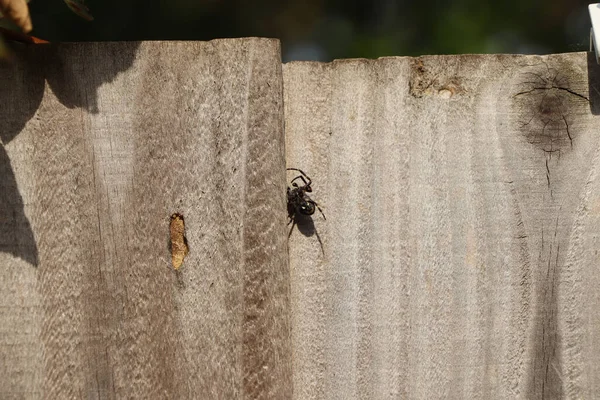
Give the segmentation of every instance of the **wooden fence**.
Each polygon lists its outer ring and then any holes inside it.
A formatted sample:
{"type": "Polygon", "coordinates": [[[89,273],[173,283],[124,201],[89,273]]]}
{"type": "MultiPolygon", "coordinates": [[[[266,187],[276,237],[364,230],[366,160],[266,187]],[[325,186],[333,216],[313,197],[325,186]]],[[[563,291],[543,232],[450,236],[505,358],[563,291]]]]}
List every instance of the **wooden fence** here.
{"type": "Polygon", "coordinates": [[[251,38],[195,42],[90,43],[22,47],[17,62],[0,68],[0,398],[97,399],[129,398],[402,399],[593,399],[600,393],[600,188],[600,69],[591,54],[427,56],[282,64],[277,40],[251,38]],[[287,166],[303,169],[312,179],[312,197],[322,207],[326,220],[317,212],[288,231],[286,205],[287,166]],[[178,271],[172,267],[169,224],[172,213],[183,214],[189,251],[178,271]]]}

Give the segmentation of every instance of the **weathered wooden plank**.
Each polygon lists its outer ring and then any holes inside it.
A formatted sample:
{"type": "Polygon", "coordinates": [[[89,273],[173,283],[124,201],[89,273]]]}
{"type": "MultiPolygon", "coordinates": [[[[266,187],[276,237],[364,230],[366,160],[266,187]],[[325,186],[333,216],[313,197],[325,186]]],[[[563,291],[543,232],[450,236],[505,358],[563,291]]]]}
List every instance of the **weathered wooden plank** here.
{"type": "Polygon", "coordinates": [[[600,391],[600,334],[598,254],[600,247],[600,122],[597,118],[600,70],[585,52],[545,56],[475,55],[338,61],[331,63],[289,63],[284,66],[284,99],[286,119],[286,157],[288,167],[301,167],[313,180],[313,198],[323,206],[326,222],[317,213],[290,236],[290,253],[295,399],[420,398],[486,399],[497,398],[595,398],[600,391]]]}
{"type": "Polygon", "coordinates": [[[598,67],[583,54],[543,56],[456,56],[343,61],[330,64],[294,63],[284,66],[288,165],[303,168],[314,180],[314,197],[324,208],[328,220],[305,221],[290,239],[291,279],[287,271],[283,224],[283,168],[281,81],[278,44],[272,41],[250,39],[204,43],[92,44],[24,49],[25,60],[15,67],[2,66],[0,85],[0,111],[0,348],[0,390],[3,398],[89,398],[290,397],[292,351],[296,398],[592,398],[600,389],[597,257],[600,201],[597,174],[598,67]],[[184,213],[191,251],[177,274],[169,264],[168,225],[171,212],[184,213]],[[292,289],[292,305],[288,304],[288,283],[292,289]],[[294,329],[289,342],[290,312],[294,329]]]}
{"type": "Polygon", "coordinates": [[[289,280],[285,236],[285,192],[281,62],[278,40],[243,39],[206,42],[176,42],[80,44],[23,48],[19,64],[0,67],[0,133],[3,144],[0,159],[0,388],[0,398],[283,398],[291,393],[291,349],[289,341],[289,280]],[[176,211],[184,215],[190,251],[178,272],[173,271],[169,249],[169,216],[176,211]]]}

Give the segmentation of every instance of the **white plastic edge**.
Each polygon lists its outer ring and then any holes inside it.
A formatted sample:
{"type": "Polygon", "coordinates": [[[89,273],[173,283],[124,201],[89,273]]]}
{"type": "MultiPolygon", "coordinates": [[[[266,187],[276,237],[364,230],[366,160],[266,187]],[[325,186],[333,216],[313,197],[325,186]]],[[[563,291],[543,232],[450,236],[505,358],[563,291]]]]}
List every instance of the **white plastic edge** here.
{"type": "Polygon", "coordinates": [[[590,51],[592,51],[592,46],[595,53],[597,63],[600,63],[599,60],[600,59],[599,54],[598,43],[600,43],[600,3],[596,3],[592,4],[588,4],[588,8],[592,24],[592,28],[590,34],[590,51]]]}

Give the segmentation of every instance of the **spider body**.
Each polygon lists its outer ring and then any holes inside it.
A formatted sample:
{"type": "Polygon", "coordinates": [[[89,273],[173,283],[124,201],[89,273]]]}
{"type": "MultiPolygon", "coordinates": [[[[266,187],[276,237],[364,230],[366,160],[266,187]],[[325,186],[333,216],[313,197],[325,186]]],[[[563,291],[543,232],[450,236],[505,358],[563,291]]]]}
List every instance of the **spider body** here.
{"type": "Polygon", "coordinates": [[[325,220],[326,218],[318,204],[306,194],[312,192],[312,188],[311,185],[312,181],[302,170],[295,168],[287,168],[287,170],[292,170],[297,171],[301,174],[291,180],[291,187],[287,187],[287,200],[288,216],[290,220],[288,224],[295,220],[296,216],[299,214],[309,216],[313,215],[315,212],[315,208],[319,210],[325,220]],[[299,185],[295,180],[301,180],[304,185],[299,185]]]}

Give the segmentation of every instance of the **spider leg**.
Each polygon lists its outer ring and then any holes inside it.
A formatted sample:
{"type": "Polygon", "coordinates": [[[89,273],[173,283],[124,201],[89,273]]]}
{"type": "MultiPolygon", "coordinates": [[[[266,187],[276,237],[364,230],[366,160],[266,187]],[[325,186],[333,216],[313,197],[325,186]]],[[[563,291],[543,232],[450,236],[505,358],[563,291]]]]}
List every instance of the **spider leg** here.
{"type": "MultiPolygon", "coordinates": [[[[300,172],[308,181],[307,183],[303,178],[304,183],[309,186],[312,182],[311,178],[301,170],[296,168],[287,168],[287,170],[294,170],[300,172]]],[[[291,181],[298,179],[298,176],[291,181]]]]}
{"type": "MultiPolygon", "coordinates": [[[[295,219],[292,218],[293,225],[292,226],[290,230],[288,235],[288,239],[290,238],[294,228],[296,224],[296,223],[295,219]]],[[[289,223],[288,224],[289,226],[289,223]]]]}
{"type": "Polygon", "coordinates": [[[298,179],[301,179],[303,182],[307,191],[312,191],[307,189],[311,188],[310,187],[311,182],[307,182],[303,176],[300,175],[296,177],[290,182],[294,187],[298,187],[298,186],[294,181],[298,179]]]}
{"type": "Polygon", "coordinates": [[[326,218],[322,210],[318,204],[314,201],[312,200],[308,200],[311,204],[315,205],[322,215],[324,219],[325,221],[326,219],[326,218]]]}
{"type": "Polygon", "coordinates": [[[325,255],[324,250],[323,243],[317,230],[315,228],[315,233],[321,248],[323,256],[325,255]]]}

